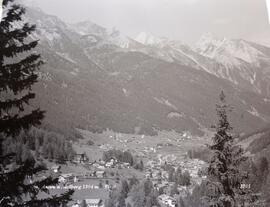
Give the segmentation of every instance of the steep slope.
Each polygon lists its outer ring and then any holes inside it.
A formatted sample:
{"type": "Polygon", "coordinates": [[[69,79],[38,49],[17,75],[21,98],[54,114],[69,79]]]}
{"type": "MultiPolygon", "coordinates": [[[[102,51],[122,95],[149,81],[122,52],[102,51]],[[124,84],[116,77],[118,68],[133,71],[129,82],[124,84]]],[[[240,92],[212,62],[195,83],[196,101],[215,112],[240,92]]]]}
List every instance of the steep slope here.
{"type": "Polygon", "coordinates": [[[155,37],[154,35],[143,32],[139,34],[136,40],[144,45],[144,47],[137,48],[137,50],[153,57],[167,61],[184,65],[208,72],[218,77],[228,80],[246,90],[246,89],[265,96],[266,98],[270,96],[270,87],[269,82],[270,78],[269,74],[270,70],[270,56],[269,54],[270,48],[254,43],[243,40],[218,39],[209,34],[204,35],[199,41],[196,46],[192,48],[178,41],[174,41],[164,38],[155,37]]]}
{"type": "Polygon", "coordinates": [[[27,18],[37,25],[37,32],[31,37],[40,39],[39,50],[46,62],[39,74],[41,82],[34,88],[38,92],[37,103],[48,112],[45,122],[60,128],[66,129],[70,127],[86,128],[95,131],[99,131],[109,128],[119,132],[153,134],[158,130],[175,130],[179,132],[189,131],[194,134],[202,135],[204,130],[214,124],[215,106],[220,90],[224,89],[228,96],[228,101],[234,105],[235,109],[231,117],[234,125],[238,132],[248,132],[254,127],[258,127],[269,121],[270,113],[269,103],[264,101],[260,94],[242,88],[223,78],[205,71],[201,62],[207,60],[216,61],[196,53],[188,47],[176,41],[167,41],[163,46],[146,45],[131,39],[114,30],[112,32],[92,23],[85,22],[70,26],[66,24],[56,17],[48,15],[39,10],[29,8],[27,18]],[[157,57],[158,51],[163,55],[165,50],[171,59],[157,57]]]}
{"type": "Polygon", "coordinates": [[[209,72],[219,77],[229,80],[243,88],[245,88],[268,97],[269,97],[270,93],[269,83],[270,79],[270,58],[269,54],[270,48],[265,47],[260,45],[243,40],[230,40],[225,38],[221,40],[215,38],[211,35],[207,34],[207,35],[202,37],[198,43],[197,42],[196,50],[199,54],[212,60],[217,63],[218,67],[207,67],[209,72]]]}
{"type": "Polygon", "coordinates": [[[254,161],[258,167],[258,164],[262,158],[266,158],[270,163],[270,127],[268,123],[268,125],[253,132],[242,137],[241,138],[240,144],[244,147],[249,155],[250,156],[253,158],[253,163],[254,161]]]}
{"type": "Polygon", "coordinates": [[[169,62],[173,62],[180,63],[180,64],[197,68],[205,67],[197,61],[197,58],[194,58],[197,54],[187,45],[179,41],[171,40],[167,38],[160,38],[153,35],[145,32],[142,32],[134,39],[144,45],[142,46],[144,47],[136,48],[136,50],[156,58],[164,60],[169,62]]]}
{"type": "Polygon", "coordinates": [[[115,28],[109,29],[107,29],[103,27],[89,21],[84,21],[86,22],[81,22],[74,24],[70,26],[73,30],[75,32],[80,34],[82,39],[82,40],[87,41],[89,46],[100,48],[101,47],[112,45],[125,49],[131,48],[135,48],[141,45],[140,43],[127,36],[123,34],[115,28]]]}

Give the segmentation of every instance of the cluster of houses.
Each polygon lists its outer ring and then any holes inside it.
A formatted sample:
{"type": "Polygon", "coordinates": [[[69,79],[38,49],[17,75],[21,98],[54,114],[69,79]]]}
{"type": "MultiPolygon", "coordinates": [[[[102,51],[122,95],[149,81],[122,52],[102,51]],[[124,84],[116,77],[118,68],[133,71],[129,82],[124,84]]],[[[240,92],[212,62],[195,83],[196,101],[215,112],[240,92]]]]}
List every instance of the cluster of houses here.
{"type": "Polygon", "coordinates": [[[78,163],[85,163],[89,162],[89,159],[87,155],[85,154],[87,153],[83,153],[81,154],[76,154],[73,159],[73,162],[78,163]]]}
{"type": "Polygon", "coordinates": [[[161,206],[171,207],[175,207],[176,206],[176,202],[175,198],[172,197],[165,194],[161,194],[163,195],[158,196],[158,202],[159,202],[161,206]]]}
{"type": "Polygon", "coordinates": [[[87,166],[91,166],[97,169],[104,170],[110,168],[114,168],[118,169],[129,168],[131,167],[130,164],[131,163],[119,162],[116,160],[118,159],[112,158],[110,160],[106,162],[102,160],[98,161],[98,162],[96,161],[92,163],[88,163],[90,164],[87,166]]]}
{"type": "MultiPolygon", "coordinates": [[[[196,184],[200,184],[205,177],[203,175],[199,175],[200,170],[205,167],[206,163],[197,159],[186,159],[181,161],[173,154],[169,155],[165,155],[158,154],[158,156],[152,160],[148,161],[144,168],[145,178],[149,178],[153,183],[155,189],[162,193],[158,197],[158,201],[162,207],[176,207],[176,199],[171,194],[171,190],[175,183],[173,182],[169,182],[169,172],[163,168],[165,162],[176,169],[180,167],[183,172],[188,171],[191,177],[191,186],[177,186],[177,190],[180,195],[185,195],[192,190],[192,189],[196,184]]],[[[50,169],[55,173],[59,173],[59,182],[65,184],[78,182],[84,179],[98,179],[102,180],[104,178],[108,179],[110,175],[108,169],[125,169],[131,167],[129,163],[123,163],[114,158],[112,158],[108,161],[99,160],[99,161],[90,162],[88,158],[85,154],[77,154],[74,158],[73,163],[81,164],[89,170],[82,175],[75,175],[71,173],[65,174],[60,174],[62,168],[58,166],[54,166],[50,169]]],[[[77,201],[69,207],[104,207],[104,201],[101,199],[86,199],[82,201],[77,201]]],[[[137,152],[140,157],[145,157],[149,159],[149,155],[156,154],[157,151],[167,145],[159,144],[154,147],[145,146],[137,152]]],[[[125,144],[123,145],[130,143],[128,142],[141,141],[136,139],[125,140],[122,136],[118,134],[114,136],[110,136],[110,138],[115,140],[120,143],[125,144]]],[[[112,148],[109,144],[104,145],[99,145],[99,148],[103,149],[103,150],[112,148]]],[[[191,135],[188,133],[183,133],[183,138],[189,139],[191,135]]],[[[111,190],[113,187],[106,184],[102,188],[111,190]]],[[[93,185],[88,188],[93,189],[101,188],[100,186],[95,186],[93,185]]],[[[168,139],[168,142],[172,141],[168,139]]],[[[170,146],[169,142],[168,146],[170,146]]]]}
{"type": "MultiPolygon", "coordinates": [[[[77,183],[82,180],[86,178],[85,176],[79,175],[75,175],[71,173],[66,173],[68,174],[61,174],[59,177],[59,183],[64,185],[68,185],[77,183]]],[[[102,188],[106,190],[110,190],[114,187],[113,186],[108,184],[105,184],[101,186],[99,185],[87,185],[87,189],[98,189],[102,188]]],[[[100,175],[99,177],[101,177],[105,175],[100,175]]],[[[98,178],[98,174],[97,176],[98,178]]]]}
{"type": "Polygon", "coordinates": [[[79,163],[83,163],[86,168],[87,166],[88,170],[88,171],[82,174],[78,174],[76,175],[72,173],[68,173],[62,174],[61,171],[61,166],[59,165],[55,165],[51,167],[51,172],[56,175],[58,176],[59,180],[60,183],[65,184],[76,183],[81,180],[88,179],[99,179],[108,178],[109,174],[105,172],[108,169],[113,169],[111,168],[120,169],[126,169],[131,167],[129,163],[125,163],[119,162],[115,159],[113,158],[106,162],[102,160],[98,161],[90,162],[88,161],[87,157],[82,154],[83,155],[80,155],[76,156],[76,162],[79,163]]]}
{"type": "Polygon", "coordinates": [[[162,205],[161,206],[171,207],[175,207],[175,199],[169,195],[171,195],[171,190],[176,183],[169,181],[169,173],[161,166],[165,163],[175,168],[175,171],[179,166],[183,172],[188,171],[191,177],[191,186],[182,186],[178,185],[177,190],[179,195],[185,196],[189,193],[191,193],[193,189],[197,184],[201,184],[202,180],[207,177],[199,173],[206,167],[206,163],[200,160],[196,159],[186,159],[182,161],[179,161],[173,157],[167,157],[169,156],[164,157],[158,156],[156,160],[152,160],[148,161],[146,166],[145,177],[151,179],[156,190],[163,193],[159,197],[159,201],[162,205]]]}
{"type": "MultiPolygon", "coordinates": [[[[154,179],[158,177],[154,176],[160,173],[165,176],[165,173],[161,166],[165,164],[165,163],[170,165],[174,167],[176,170],[179,166],[181,168],[183,172],[188,171],[191,177],[195,179],[200,178],[204,179],[206,177],[202,175],[200,175],[200,172],[206,167],[206,163],[204,161],[197,159],[185,159],[181,161],[179,161],[175,155],[168,155],[163,157],[159,155],[158,155],[156,160],[151,160],[147,162],[146,173],[146,177],[150,176],[149,175],[149,172],[151,172],[154,179]]],[[[166,178],[167,177],[163,178],[166,179],[166,178]]]]}
{"type": "Polygon", "coordinates": [[[101,199],[87,199],[83,200],[79,200],[74,203],[69,205],[69,207],[104,207],[105,205],[104,206],[104,201],[101,199]]]}
{"type": "Polygon", "coordinates": [[[101,170],[100,171],[96,170],[98,171],[90,171],[86,173],[82,174],[74,175],[76,174],[70,173],[60,174],[58,177],[60,183],[64,184],[75,183],[79,182],[79,180],[87,179],[92,178],[106,178],[106,172],[101,170]]]}
{"type": "MultiPolygon", "coordinates": [[[[130,168],[130,164],[128,163],[119,162],[116,158],[112,158],[108,161],[106,162],[102,160],[91,162],[90,163],[89,159],[85,153],[81,154],[76,154],[73,160],[74,163],[80,164],[84,164],[85,166],[92,167],[102,170],[105,170],[107,168],[120,168],[118,169],[125,168],[130,168]]],[[[58,170],[56,169],[55,169],[56,171],[58,170]]]]}
{"type": "MultiPolygon", "coordinates": [[[[203,175],[198,174],[206,167],[206,163],[204,161],[197,159],[187,159],[178,163],[178,166],[180,166],[182,170],[183,169],[189,172],[190,176],[195,179],[198,178],[200,178],[205,179],[206,177],[207,176],[203,175]]],[[[196,183],[199,184],[201,183],[196,183]]]]}
{"type": "Polygon", "coordinates": [[[158,169],[153,168],[151,169],[146,169],[145,176],[145,178],[151,178],[153,180],[168,180],[169,175],[168,172],[160,168],[158,169]]]}

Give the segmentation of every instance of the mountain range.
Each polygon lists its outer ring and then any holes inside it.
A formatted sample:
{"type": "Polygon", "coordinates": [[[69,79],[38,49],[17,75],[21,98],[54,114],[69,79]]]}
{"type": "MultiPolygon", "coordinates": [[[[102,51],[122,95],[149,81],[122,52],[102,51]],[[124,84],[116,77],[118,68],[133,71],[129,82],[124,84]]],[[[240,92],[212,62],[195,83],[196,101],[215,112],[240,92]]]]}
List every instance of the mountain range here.
{"type": "Polygon", "coordinates": [[[37,25],[37,30],[30,37],[41,40],[38,49],[46,63],[39,72],[39,82],[34,89],[38,94],[35,103],[47,111],[45,123],[64,130],[73,127],[81,128],[99,132],[103,130],[110,129],[118,132],[148,134],[155,134],[160,130],[174,130],[181,133],[188,132],[194,135],[202,136],[215,122],[215,107],[220,91],[224,89],[228,101],[233,107],[230,118],[237,133],[249,133],[255,129],[268,124],[270,119],[270,48],[266,46],[240,39],[219,39],[210,34],[204,35],[196,45],[192,47],[179,41],[142,32],[135,38],[128,37],[116,29],[108,29],[89,21],[72,24],[67,24],[55,16],[49,15],[37,8],[27,8],[26,20],[37,25]]]}

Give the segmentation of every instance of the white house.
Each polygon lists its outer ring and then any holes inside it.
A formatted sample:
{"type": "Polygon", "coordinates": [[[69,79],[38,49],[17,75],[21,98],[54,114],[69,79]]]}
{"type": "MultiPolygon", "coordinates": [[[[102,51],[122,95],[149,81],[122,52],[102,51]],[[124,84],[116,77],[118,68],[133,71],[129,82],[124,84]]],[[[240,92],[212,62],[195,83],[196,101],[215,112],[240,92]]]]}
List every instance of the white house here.
{"type": "Polygon", "coordinates": [[[55,165],[51,167],[51,169],[54,173],[58,173],[61,168],[61,166],[55,165]]]}
{"type": "Polygon", "coordinates": [[[61,183],[65,183],[72,180],[73,176],[71,173],[67,173],[69,174],[63,174],[59,176],[58,181],[61,183]]]}
{"type": "Polygon", "coordinates": [[[159,196],[158,197],[158,201],[163,204],[169,207],[174,207],[176,206],[176,202],[175,199],[170,196],[166,195],[167,194],[163,194],[159,196]]]}
{"type": "Polygon", "coordinates": [[[79,180],[75,175],[73,181],[75,183],[77,183],[79,180]]]}
{"type": "Polygon", "coordinates": [[[99,178],[103,178],[105,176],[105,172],[103,171],[96,171],[96,176],[99,178]]]}

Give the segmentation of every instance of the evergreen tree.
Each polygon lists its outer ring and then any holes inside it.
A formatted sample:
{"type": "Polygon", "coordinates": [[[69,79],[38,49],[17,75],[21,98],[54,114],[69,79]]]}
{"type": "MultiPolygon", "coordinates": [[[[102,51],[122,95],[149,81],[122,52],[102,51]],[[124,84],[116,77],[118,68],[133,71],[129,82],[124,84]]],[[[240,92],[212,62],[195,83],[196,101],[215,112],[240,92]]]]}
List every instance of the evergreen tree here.
{"type": "Polygon", "coordinates": [[[260,158],[259,163],[259,167],[261,182],[263,186],[265,184],[267,180],[267,176],[269,175],[269,166],[268,161],[266,157],[261,157],[263,158],[260,158]]]}
{"type": "Polygon", "coordinates": [[[121,187],[120,191],[121,195],[125,198],[127,198],[127,196],[129,192],[129,186],[127,181],[126,180],[122,180],[121,183],[121,187]]]}
{"type": "Polygon", "coordinates": [[[178,181],[179,185],[185,186],[189,186],[191,183],[191,177],[188,171],[186,171],[182,174],[180,174],[180,178],[179,176],[178,181]]]}
{"type": "Polygon", "coordinates": [[[35,94],[31,90],[32,85],[37,82],[38,75],[36,74],[37,70],[43,63],[39,54],[29,52],[37,46],[38,41],[30,41],[28,37],[35,29],[35,25],[31,25],[27,23],[22,23],[23,17],[25,10],[22,6],[14,3],[15,0],[3,0],[3,7],[4,15],[0,25],[0,92],[1,96],[0,105],[0,133],[5,133],[9,135],[16,135],[23,129],[28,129],[32,126],[39,125],[45,113],[39,109],[35,109],[27,113],[25,111],[26,105],[29,105],[29,101],[35,98],[35,94]],[[14,25],[19,25],[22,24],[22,26],[15,27],[14,25]],[[30,55],[25,55],[26,53],[30,53],[30,55]]]}
{"type": "Polygon", "coordinates": [[[178,189],[178,184],[175,182],[171,188],[170,191],[170,196],[172,196],[172,198],[175,194],[179,194],[178,189]]]}
{"type": "Polygon", "coordinates": [[[133,175],[134,176],[130,178],[129,183],[129,189],[130,189],[135,185],[139,183],[139,180],[133,175]]]}
{"type": "Polygon", "coordinates": [[[186,207],[185,203],[182,197],[180,196],[177,201],[177,207],[186,207]]]}
{"type": "Polygon", "coordinates": [[[118,203],[117,207],[126,207],[125,199],[123,195],[120,194],[118,199],[118,203]]]}
{"type": "Polygon", "coordinates": [[[105,206],[108,207],[116,207],[117,200],[118,196],[115,191],[111,191],[109,195],[109,197],[107,201],[106,199],[105,206]]]}
{"type": "Polygon", "coordinates": [[[266,207],[270,206],[270,173],[267,178],[266,182],[263,188],[263,192],[262,190],[263,193],[264,205],[266,207]]]}
{"type": "Polygon", "coordinates": [[[87,205],[86,200],[83,200],[81,206],[82,207],[87,207],[87,205]]]}
{"type": "MultiPolygon", "coordinates": [[[[31,25],[23,22],[23,16],[25,12],[25,8],[20,5],[15,3],[15,0],[3,0],[3,17],[0,23],[0,136],[0,206],[32,207],[59,206],[69,201],[72,191],[67,192],[59,196],[49,196],[39,200],[37,195],[41,192],[49,193],[46,186],[55,185],[59,180],[50,178],[42,180],[28,180],[35,175],[42,171],[46,170],[44,166],[37,166],[33,159],[29,159],[30,148],[24,147],[21,152],[25,160],[23,164],[12,169],[6,165],[13,162],[14,154],[3,154],[3,141],[12,136],[14,140],[21,130],[27,130],[34,126],[39,125],[45,113],[39,109],[32,109],[29,102],[36,97],[31,89],[33,84],[37,82],[37,70],[43,63],[39,54],[34,53],[30,53],[37,45],[39,41],[31,41],[29,35],[35,31],[35,25],[31,25]]],[[[20,143],[21,147],[26,146],[20,143]]]]}
{"type": "Polygon", "coordinates": [[[248,202],[247,199],[249,198],[247,190],[241,186],[247,178],[247,173],[240,170],[241,163],[243,163],[246,159],[243,154],[243,150],[238,146],[234,145],[234,139],[231,133],[232,128],[228,120],[227,113],[230,109],[229,105],[226,104],[225,97],[223,90],[220,95],[220,104],[217,105],[217,109],[218,122],[216,126],[215,125],[216,132],[213,138],[213,143],[209,147],[213,154],[212,158],[209,164],[208,171],[207,189],[208,189],[206,198],[208,202],[210,207],[235,207],[239,205],[244,206],[248,202]]]}

